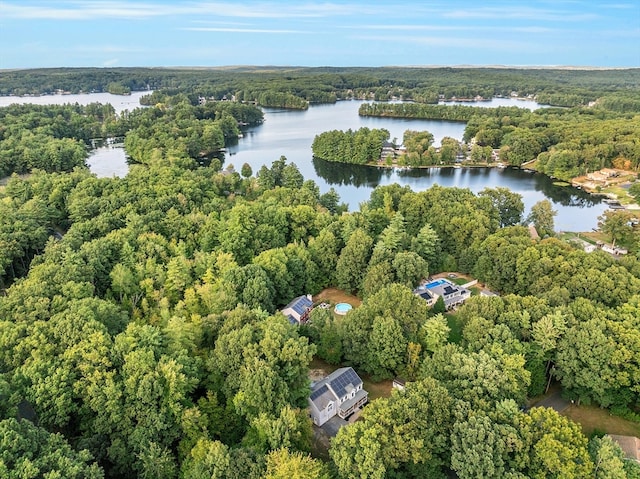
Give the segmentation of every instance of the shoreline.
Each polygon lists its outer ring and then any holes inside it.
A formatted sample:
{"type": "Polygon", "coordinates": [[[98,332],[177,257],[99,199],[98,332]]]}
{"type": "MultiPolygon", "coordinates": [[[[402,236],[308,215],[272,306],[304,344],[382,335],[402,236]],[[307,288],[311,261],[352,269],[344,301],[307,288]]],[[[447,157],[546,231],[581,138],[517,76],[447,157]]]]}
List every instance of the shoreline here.
{"type": "Polygon", "coordinates": [[[634,201],[633,197],[629,196],[622,201],[630,199],[630,203],[623,204],[615,193],[607,193],[583,186],[574,179],[567,181],[548,175],[533,168],[523,167],[531,164],[536,160],[532,160],[520,166],[514,166],[499,162],[495,163],[463,164],[465,163],[432,165],[410,166],[406,165],[375,163],[358,164],[343,162],[333,162],[343,165],[354,165],[398,172],[436,168],[471,169],[483,168],[496,169],[506,169],[508,168],[525,172],[542,174],[554,182],[554,186],[561,188],[571,187],[583,191],[591,196],[602,198],[603,202],[609,203],[607,200],[617,203],[621,206],[613,209],[631,211],[636,211],[640,210],[640,205],[634,201]],[[556,182],[565,184],[562,185],[555,185],[556,182]]]}

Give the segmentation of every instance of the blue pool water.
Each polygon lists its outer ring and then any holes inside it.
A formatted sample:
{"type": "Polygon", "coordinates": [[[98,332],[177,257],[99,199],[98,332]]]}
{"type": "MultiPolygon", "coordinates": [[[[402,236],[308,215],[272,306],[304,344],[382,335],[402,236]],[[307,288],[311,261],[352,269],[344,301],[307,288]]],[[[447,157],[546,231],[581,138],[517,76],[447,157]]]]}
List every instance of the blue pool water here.
{"type": "Polygon", "coordinates": [[[431,289],[436,287],[440,285],[448,283],[445,279],[437,279],[439,280],[435,280],[425,285],[427,289],[431,289]]]}
{"type": "Polygon", "coordinates": [[[347,303],[337,303],[335,307],[335,312],[338,314],[345,314],[352,309],[351,305],[347,303]]]}

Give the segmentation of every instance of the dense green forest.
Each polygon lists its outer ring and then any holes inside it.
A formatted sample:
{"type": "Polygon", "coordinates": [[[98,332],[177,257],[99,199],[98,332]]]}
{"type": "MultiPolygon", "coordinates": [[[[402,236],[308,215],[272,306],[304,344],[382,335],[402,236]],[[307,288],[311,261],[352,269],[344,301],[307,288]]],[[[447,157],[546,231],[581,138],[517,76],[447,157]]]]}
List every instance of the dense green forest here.
{"type": "MultiPolygon", "coordinates": [[[[536,243],[520,225],[524,208],[512,192],[488,189],[478,196],[465,189],[434,187],[419,193],[395,185],[378,188],[357,213],[342,213],[335,194],[320,195],[315,184],[304,180],[295,166],[282,158],[252,177],[163,160],[135,166],[125,178],[97,179],[84,170],[68,174],[37,171],[28,179],[12,178],[1,194],[3,208],[15,215],[28,215],[44,240],[27,270],[5,274],[6,293],[0,299],[0,389],[3,437],[14,438],[0,460],[9,477],[21,477],[17,471],[61,471],[65,477],[282,477],[283,471],[303,477],[443,477],[448,469],[463,477],[591,477],[595,469],[620,476],[632,466],[608,439],[586,438],[575,424],[549,409],[520,410],[526,399],[543,391],[550,373],[573,399],[612,408],[628,417],[637,417],[640,377],[640,261],[633,255],[617,260],[601,252],[586,254],[553,237],[536,243]],[[330,448],[331,463],[309,458],[312,425],[304,409],[309,388],[307,370],[314,353],[333,363],[350,364],[376,380],[401,375],[413,381],[404,392],[377,400],[365,409],[362,420],[341,430],[330,448]],[[504,296],[472,299],[458,311],[463,335],[451,343],[448,323],[410,289],[422,278],[444,269],[472,272],[504,296]],[[365,302],[341,321],[319,308],[305,328],[292,327],[276,310],[298,294],[316,293],[330,284],[358,294],[365,302]],[[49,225],[65,229],[64,237],[46,239],[49,225]],[[15,421],[14,417],[29,417],[36,425],[15,421]]],[[[2,214],[2,228],[19,239],[22,223],[2,214]]]]}
{"type": "Polygon", "coordinates": [[[194,107],[184,95],[163,98],[167,103],[159,102],[148,108],[138,108],[117,118],[112,106],[95,103],[85,106],[68,104],[47,106],[24,104],[0,108],[0,178],[15,173],[26,173],[36,168],[49,172],[68,171],[84,166],[93,140],[126,135],[125,142],[128,154],[133,161],[144,163],[169,158],[173,161],[193,161],[208,158],[221,150],[231,140],[236,140],[240,132],[239,125],[254,125],[263,122],[263,112],[255,106],[232,102],[214,102],[194,107]]]}
{"type": "Polygon", "coordinates": [[[321,133],[315,137],[312,146],[312,152],[315,157],[321,158],[327,161],[358,164],[374,163],[380,158],[384,143],[388,140],[390,135],[388,131],[383,129],[377,129],[361,128],[355,131],[349,130],[345,131],[335,130],[321,133]]]}
{"type": "MultiPolygon", "coordinates": [[[[618,259],[600,250],[589,254],[555,237],[551,204],[543,200],[526,217],[521,196],[502,188],[488,188],[476,195],[468,189],[435,187],[419,192],[395,184],[376,188],[359,210],[349,213],[334,190],[323,193],[283,156],[254,174],[247,165],[236,173],[211,156],[238,132],[238,125],[263,121],[258,107],[228,101],[199,103],[186,94],[152,93],[149,107],[117,117],[104,105],[1,108],[2,162],[11,171],[31,171],[29,177],[12,176],[0,191],[0,477],[139,478],[336,478],[640,478],[640,471],[606,435],[585,436],[579,426],[550,408],[526,408],[529,399],[543,393],[551,380],[568,399],[602,408],[640,423],[640,261],[635,251],[618,259]],[[325,456],[312,449],[313,427],[306,411],[310,361],[314,356],[336,365],[350,365],[373,382],[400,376],[408,380],[407,389],[371,401],[357,422],[340,430],[325,456]],[[47,145],[65,140],[86,154],[87,139],[114,133],[125,135],[125,148],[135,162],[125,178],[99,178],[72,162],[50,168],[47,147],[27,156],[31,134],[47,145]],[[473,275],[501,296],[474,296],[452,316],[431,308],[412,291],[421,279],[448,270],[473,275]],[[278,310],[299,294],[314,294],[332,286],[357,295],[363,304],[342,318],[318,307],[306,326],[292,326],[278,310]],[[522,223],[534,222],[543,239],[534,241],[522,223]]],[[[601,119],[626,142],[634,133],[637,120],[604,112],[601,119]]],[[[429,151],[433,138],[421,132],[409,132],[404,139],[414,151],[429,151]]],[[[603,76],[576,73],[576,87],[608,88],[603,76]]],[[[552,77],[505,70],[502,78],[528,78],[534,86],[552,77]]],[[[576,136],[588,131],[588,112],[573,112],[576,136]]],[[[547,124],[567,120],[555,109],[545,113],[547,124]]],[[[523,113],[513,132],[540,118],[523,113]]],[[[637,230],[625,229],[627,240],[637,245],[637,230]]],[[[126,83],[107,71],[100,81],[126,83]]],[[[35,70],[24,86],[40,78],[35,70]]]]}

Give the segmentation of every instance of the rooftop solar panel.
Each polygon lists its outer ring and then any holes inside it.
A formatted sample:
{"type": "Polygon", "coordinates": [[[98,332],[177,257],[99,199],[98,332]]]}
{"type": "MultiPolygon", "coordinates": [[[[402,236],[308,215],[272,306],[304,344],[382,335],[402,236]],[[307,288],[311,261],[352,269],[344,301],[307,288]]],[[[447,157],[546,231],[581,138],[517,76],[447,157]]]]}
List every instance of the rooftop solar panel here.
{"type": "Polygon", "coordinates": [[[330,382],[331,387],[339,397],[345,396],[349,392],[346,387],[350,385],[355,388],[358,385],[362,383],[361,379],[360,379],[352,368],[347,368],[344,372],[333,379],[330,382]]]}
{"type": "Polygon", "coordinates": [[[319,397],[325,392],[329,390],[328,389],[326,385],[326,383],[319,388],[311,393],[310,398],[313,401],[319,397]]]}

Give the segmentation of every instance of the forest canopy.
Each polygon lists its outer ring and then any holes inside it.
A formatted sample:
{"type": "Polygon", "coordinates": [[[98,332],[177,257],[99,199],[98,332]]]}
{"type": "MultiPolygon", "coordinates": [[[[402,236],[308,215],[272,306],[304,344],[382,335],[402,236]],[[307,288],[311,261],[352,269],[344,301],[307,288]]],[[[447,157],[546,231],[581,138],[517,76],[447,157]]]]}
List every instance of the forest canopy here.
{"type": "MultiPolygon", "coordinates": [[[[579,425],[551,408],[527,406],[553,383],[568,400],[593,405],[640,423],[640,262],[636,245],[625,257],[599,250],[589,253],[555,236],[549,201],[537,204],[526,218],[521,196],[503,188],[469,189],[434,186],[422,192],[392,184],[376,188],[357,211],[349,212],[334,189],[324,193],[283,155],[256,171],[224,169],[214,155],[238,133],[239,123],[259,123],[263,117],[256,105],[225,101],[199,103],[191,96],[260,91],[260,82],[275,78],[288,86],[338,83],[372,92],[372,81],[389,93],[387,76],[397,69],[241,71],[261,81],[242,85],[239,72],[177,72],[151,69],[57,71],[57,76],[33,70],[24,79],[24,90],[46,84],[51,88],[101,88],[114,82],[128,87],[160,87],[171,78],[185,90],[150,94],[150,106],[115,118],[109,106],[12,107],[0,110],[3,167],[30,169],[30,176],[14,175],[0,188],[0,477],[144,478],[640,478],[640,470],[606,434],[585,435],[579,425]],[[352,366],[370,383],[400,377],[406,378],[406,389],[374,398],[362,412],[361,419],[340,429],[328,448],[319,453],[307,407],[310,365],[314,358],[336,366],[352,366]],[[135,161],[126,177],[98,178],[85,168],[44,156],[61,141],[72,151],[84,151],[92,137],[109,133],[125,134],[125,148],[135,161]],[[496,295],[474,295],[453,313],[431,308],[413,291],[423,278],[453,272],[478,279],[496,295]],[[331,287],[356,296],[360,305],[341,318],[328,309],[315,308],[304,326],[292,325],[280,310],[294,298],[331,287]],[[533,239],[524,223],[534,222],[543,238],[533,239]],[[46,161],[29,163],[33,147],[46,161]],[[232,93],[223,81],[238,82],[232,93]]],[[[514,153],[542,137],[554,140],[539,149],[542,154],[572,143],[581,151],[607,143],[585,141],[613,131],[622,143],[633,142],[636,119],[606,110],[552,110],[469,117],[476,136],[498,129],[514,153]]],[[[534,91],[567,76],[554,72],[461,70],[448,92],[534,91]]],[[[337,140],[359,161],[379,147],[387,132],[331,132],[316,147],[329,149],[337,140]]],[[[634,89],[634,72],[570,72],[573,90],[604,91],[616,80],[622,89],[634,89]]],[[[443,83],[452,76],[453,69],[408,70],[393,88],[410,88],[414,95],[439,95],[437,87],[422,83],[428,73],[443,83]]],[[[407,131],[404,140],[414,154],[428,158],[433,138],[424,133],[407,131]]],[[[3,71],[0,86],[10,84],[17,76],[3,71]]]]}

